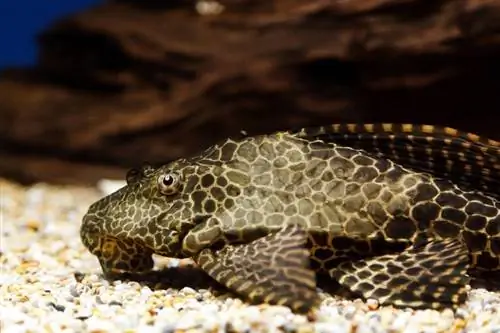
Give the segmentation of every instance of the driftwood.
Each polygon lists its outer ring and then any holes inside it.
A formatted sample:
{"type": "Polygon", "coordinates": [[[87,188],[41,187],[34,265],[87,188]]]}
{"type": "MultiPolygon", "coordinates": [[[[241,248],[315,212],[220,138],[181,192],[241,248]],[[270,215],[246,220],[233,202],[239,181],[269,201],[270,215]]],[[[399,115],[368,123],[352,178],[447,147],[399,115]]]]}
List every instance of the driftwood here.
{"type": "Polygon", "coordinates": [[[321,0],[229,0],[214,2],[136,0],[132,1],[113,1],[57,22],[39,37],[40,51],[38,64],[32,69],[14,69],[4,72],[0,81],[0,175],[26,181],[93,182],[102,177],[123,177],[124,170],[143,161],[162,162],[193,153],[223,138],[244,130],[251,133],[341,121],[387,121],[443,124],[500,139],[500,1],[474,0],[372,0],[327,1],[321,0]]]}

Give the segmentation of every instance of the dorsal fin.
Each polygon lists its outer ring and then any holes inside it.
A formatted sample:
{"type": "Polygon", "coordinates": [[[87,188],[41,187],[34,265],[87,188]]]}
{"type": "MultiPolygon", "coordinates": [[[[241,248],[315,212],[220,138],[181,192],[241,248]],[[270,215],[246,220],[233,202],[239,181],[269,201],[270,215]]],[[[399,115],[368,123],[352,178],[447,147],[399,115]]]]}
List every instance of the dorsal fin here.
{"type": "Polygon", "coordinates": [[[309,139],[318,139],[364,150],[373,156],[387,158],[408,168],[416,171],[429,173],[435,176],[449,179],[463,188],[477,190],[500,199],[500,142],[471,133],[461,131],[453,128],[430,125],[398,124],[380,123],[378,124],[334,124],[326,126],[305,128],[289,132],[299,137],[309,139]]]}

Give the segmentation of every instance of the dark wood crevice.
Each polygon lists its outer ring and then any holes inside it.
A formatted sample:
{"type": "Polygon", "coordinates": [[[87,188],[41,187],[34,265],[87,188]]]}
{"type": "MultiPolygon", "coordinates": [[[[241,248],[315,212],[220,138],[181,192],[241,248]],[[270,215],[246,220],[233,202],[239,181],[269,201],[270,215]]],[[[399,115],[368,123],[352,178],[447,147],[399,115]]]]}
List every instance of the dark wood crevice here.
{"type": "Polygon", "coordinates": [[[500,102],[500,1],[446,0],[429,2],[424,0],[333,1],[263,0],[220,0],[225,9],[220,15],[202,16],[195,11],[195,1],[123,1],[111,1],[62,19],[41,34],[39,62],[32,68],[6,70],[0,79],[0,177],[28,178],[34,181],[91,182],[105,176],[123,178],[123,170],[146,161],[157,163],[193,154],[226,137],[236,135],[243,129],[253,134],[341,121],[430,123],[455,127],[500,139],[498,130],[500,102]],[[74,171],[75,165],[81,170],[88,168],[84,176],[74,171]]]}

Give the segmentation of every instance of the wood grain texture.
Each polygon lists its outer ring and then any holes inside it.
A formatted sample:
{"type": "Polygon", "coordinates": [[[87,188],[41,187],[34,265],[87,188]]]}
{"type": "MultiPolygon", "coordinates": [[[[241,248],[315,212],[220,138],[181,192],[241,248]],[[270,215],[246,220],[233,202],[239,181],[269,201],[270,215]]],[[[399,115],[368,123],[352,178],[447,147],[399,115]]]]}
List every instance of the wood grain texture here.
{"type": "MultiPolygon", "coordinates": [[[[81,182],[78,175],[73,176],[73,161],[87,165],[106,165],[120,170],[112,175],[122,178],[124,169],[142,162],[163,162],[194,153],[216,141],[244,130],[254,133],[343,121],[356,122],[395,122],[428,123],[450,126],[498,139],[500,70],[500,1],[456,1],[392,0],[310,1],[284,0],[264,1],[220,0],[224,10],[219,15],[199,15],[194,1],[110,1],[110,2],[61,20],[42,33],[39,39],[41,49],[38,64],[32,69],[12,69],[4,72],[0,81],[0,160],[12,156],[21,159],[53,158],[68,164],[56,174],[43,165],[24,176],[23,166],[19,164],[16,179],[81,182]]],[[[85,182],[100,179],[103,175],[97,167],[85,177],[85,182]]],[[[0,176],[11,176],[12,163],[2,163],[0,167],[0,176]]]]}

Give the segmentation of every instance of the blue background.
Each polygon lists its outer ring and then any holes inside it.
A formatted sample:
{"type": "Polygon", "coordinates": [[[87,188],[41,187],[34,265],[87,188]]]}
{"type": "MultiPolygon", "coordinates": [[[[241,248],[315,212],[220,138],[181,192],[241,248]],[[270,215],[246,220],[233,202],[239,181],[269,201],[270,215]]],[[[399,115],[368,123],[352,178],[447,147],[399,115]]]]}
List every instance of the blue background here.
{"type": "Polygon", "coordinates": [[[67,15],[95,5],[102,2],[98,0],[0,0],[0,69],[8,67],[33,65],[36,61],[38,46],[36,43],[36,36],[46,28],[59,19],[67,15]]]}

